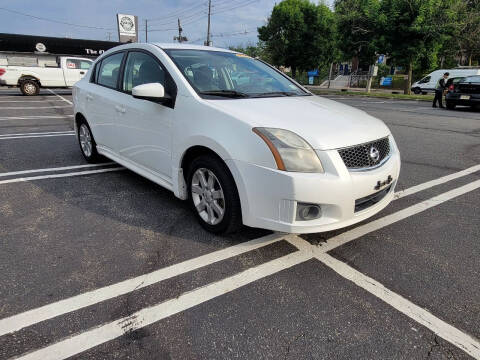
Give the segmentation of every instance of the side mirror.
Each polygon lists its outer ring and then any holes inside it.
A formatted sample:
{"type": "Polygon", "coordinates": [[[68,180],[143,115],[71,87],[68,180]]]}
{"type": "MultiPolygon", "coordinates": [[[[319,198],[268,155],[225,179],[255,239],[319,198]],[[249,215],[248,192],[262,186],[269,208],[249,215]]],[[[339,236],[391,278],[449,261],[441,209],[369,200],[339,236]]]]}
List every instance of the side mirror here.
{"type": "Polygon", "coordinates": [[[164,86],[158,83],[148,83],[146,84],[138,85],[132,89],[132,96],[135,98],[147,100],[157,102],[162,102],[170,98],[166,96],[164,86]]]}

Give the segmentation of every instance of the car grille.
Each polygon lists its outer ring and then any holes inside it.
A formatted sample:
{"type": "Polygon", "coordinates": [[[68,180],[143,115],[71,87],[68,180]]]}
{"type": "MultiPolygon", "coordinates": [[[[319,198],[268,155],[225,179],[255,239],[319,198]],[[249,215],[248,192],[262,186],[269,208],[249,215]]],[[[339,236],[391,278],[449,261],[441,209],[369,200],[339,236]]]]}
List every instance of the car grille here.
{"type": "Polygon", "coordinates": [[[391,185],[386,188],[378,192],[360,199],[355,200],[355,212],[359,212],[365,210],[381,201],[390,191],[392,187],[391,185]]]}
{"type": "Polygon", "coordinates": [[[354,146],[346,148],[340,149],[338,151],[344,163],[348,169],[359,169],[368,168],[376,166],[389,156],[391,150],[390,145],[389,138],[387,137],[375,141],[354,146]],[[373,147],[379,151],[378,158],[373,158],[369,155],[373,147]]]}

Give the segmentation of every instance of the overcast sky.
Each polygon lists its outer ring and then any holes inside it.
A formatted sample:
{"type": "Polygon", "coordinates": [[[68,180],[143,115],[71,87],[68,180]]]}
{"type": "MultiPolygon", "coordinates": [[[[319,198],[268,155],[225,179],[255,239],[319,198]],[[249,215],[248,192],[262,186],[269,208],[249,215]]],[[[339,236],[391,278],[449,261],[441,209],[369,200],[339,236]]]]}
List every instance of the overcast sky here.
{"type": "MultiPolygon", "coordinates": [[[[149,41],[172,42],[173,36],[177,34],[177,16],[181,21],[185,36],[197,44],[202,44],[206,37],[208,0],[79,0],[75,1],[55,0],[0,0],[0,32],[91,39],[106,40],[110,38],[116,41],[118,37],[116,27],[116,13],[132,14],[139,17],[141,41],[145,39],[144,23],[145,19],[149,19],[149,29],[154,30],[149,33],[149,41]],[[73,26],[37,19],[6,11],[5,9],[66,23],[103,28],[95,29],[73,26]]],[[[244,45],[257,42],[257,27],[264,25],[274,5],[278,0],[212,0],[212,22],[211,27],[212,39],[215,46],[226,47],[233,45],[244,45]]],[[[331,4],[332,0],[325,0],[327,4],[331,4]]],[[[318,2],[324,0],[314,0],[318,2]]]]}

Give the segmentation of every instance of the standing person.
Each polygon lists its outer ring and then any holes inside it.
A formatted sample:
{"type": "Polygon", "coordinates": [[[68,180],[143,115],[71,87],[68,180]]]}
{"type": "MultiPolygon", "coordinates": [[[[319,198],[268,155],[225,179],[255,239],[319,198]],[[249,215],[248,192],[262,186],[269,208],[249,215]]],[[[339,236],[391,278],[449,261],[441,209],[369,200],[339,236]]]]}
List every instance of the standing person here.
{"type": "Polygon", "coordinates": [[[439,81],[438,80],[437,86],[435,92],[435,96],[432,107],[434,108],[438,107],[436,106],[437,100],[440,108],[444,108],[443,103],[443,96],[444,92],[447,88],[446,81],[449,77],[449,73],[447,71],[439,81]]]}

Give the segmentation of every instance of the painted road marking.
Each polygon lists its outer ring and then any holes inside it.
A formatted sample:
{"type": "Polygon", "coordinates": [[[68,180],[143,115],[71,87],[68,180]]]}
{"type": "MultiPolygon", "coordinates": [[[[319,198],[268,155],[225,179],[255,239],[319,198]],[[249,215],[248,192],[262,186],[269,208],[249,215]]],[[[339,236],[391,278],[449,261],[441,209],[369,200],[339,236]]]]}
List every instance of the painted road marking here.
{"type": "Polygon", "coordinates": [[[397,222],[414,215],[453,199],[459,196],[480,188],[480,180],[478,180],[458,188],[449,191],[396,212],[360,226],[340,234],[327,240],[326,242],[319,245],[325,253],[326,252],[343,245],[362,236],[397,222]]]}
{"type": "Polygon", "coordinates": [[[51,106],[45,106],[21,107],[2,107],[2,110],[23,110],[28,109],[32,110],[39,109],[50,109],[67,108],[71,108],[71,106],[65,105],[61,105],[55,106],[57,105],[53,105],[51,106]]]}
{"type": "Polygon", "coordinates": [[[4,177],[11,176],[28,174],[32,173],[49,172],[54,172],[68,170],[76,169],[80,169],[90,167],[94,167],[107,166],[115,164],[114,162],[110,162],[106,163],[98,164],[94,164],[76,165],[63,167],[49,168],[38,169],[28,170],[19,171],[3,173],[0,173],[0,177],[4,177]]]}
{"type": "MultiPolygon", "coordinates": [[[[98,289],[53,303],[0,320],[0,336],[12,332],[17,331],[23,328],[54,317],[80,309],[84,307],[122,295],[133,290],[130,289],[139,289],[159,282],[164,280],[199,268],[240,254],[255,249],[248,246],[265,246],[263,245],[258,245],[270,240],[268,236],[209,254],[190,260],[131,279],[115,284],[98,289]],[[142,287],[135,287],[136,284],[142,283],[142,279],[144,281],[142,287]],[[246,250],[239,253],[237,248],[246,250]],[[166,278],[164,274],[170,274],[166,278]]],[[[276,239],[270,242],[277,241],[287,237],[289,235],[276,235],[278,238],[272,235],[276,239]]],[[[334,243],[339,240],[335,240],[344,234],[338,236],[330,239],[334,243]]],[[[355,239],[352,235],[349,240],[344,243],[355,239]]],[[[389,216],[391,216],[399,213],[395,213],[389,216]]]]}
{"type": "Polygon", "coordinates": [[[35,115],[31,116],[22,116],[4,117],[6,116],[0,117],[0,121],[24,120],[28,120],[47,119],[60,119],[73,118],[73,115],[35,115]]]}
{"type": "Polygon", "coordinates": [[[105,301],[180,275],[243,254],[279,241],[285,238],[285,235],[276,233],[223,249],[192,259],[166,267],[162,269],[88,292],[15,315],[0,320],[0,336],[13,332],[34,324],[105,301]]]}
{"type": "Polygon", "coordinates": [[[237,289],[261,279],[287,269],[311,259],[310,255],[300,252],[296,252],[249,269],[238,274],[186,293],[178,297],[139,311],[131,315],[89,330],[18,358],[24,360],[65,359],[126,334],[154,323],[237,289]]]}
{"type": "Polygon", "coordinates": [[[20,178],[9,179],[0,181],[0,185],[5,184],[24,182],[28,182],[30,181],[47,179],[60,178],[80,176],[95,174],[102,173],[112,172],[126,170],[125,168],[121,167],[116,167],[114,168],[103,169],[97,170],[93,170],[77,172],[70,173],[54,174],[45,175],[20,178]]]}
{"type": "MultiPolygon", "coordinates": [[[[477,358],[480,358],[480,343],[475,339],[441,320],[395,293],[389,291],[379,283],[358,272],[328,255],[326,248],[312,245],[297,236],[290,235],[285,238],[294,245],[300,242],[299,251],[244,271],[238,274],[182,294],[178,297],[141,310],[129,316],[102,325],[83,332],[17,358],[23,360],[42,360],[46,359],[59,360],[68,358],[129,333],[191,308],[222,295],[226,294],[248,284],[277,273],[314,258],[318,259],[342,276],[347,278],[411,318],[420,323],[454,345],[477,358]]],[[[479,180],[418,204],[424,204],[422,211],[474,190],[480,188],[479,180]]],[[[0,323],[0,330],[3,330],[3,323],[0,323]]],[[[385,222],[382,227],[392,224],[385,222]]],[[[410,216],[419,212],[411,212],[410,216]]]]}
{"type": "Polygon", "coordinates": [[[383,301],[398,311],[419,323],[439,336],[457,347],[476,359],[480,359],[480,342],[476,339],[442,320],[436,317],[428,311],[418,306],[396,293],[390,290],[377,281],[363,274],[344,263],[325,253],[315,255],[315,257],[342,277],[351,281],[358,286],[362,288],[383,301]]]}
{"type": "Polygon", "coordinates": [[[5,136],[0,136],[0,140],[25,139],[28,138],[37,138],[48,137],[69,136],[75,136],[75,132],[71,131],[67,132],[47,133],[43,133],[27,135],[5,136]]]}
{"type": "Polygon", "coordinates": [[[70,133],[74,133],[74,131],[68,130],[69,131],[65,131],[47,132],[38,132],[20,133],[14,133],[4,134],[0,134],[0,138],[4,137],[17,136],[24,136],[39,135],[58,134],[70,133]]]}
{"type": "MultiPolygon", "coordinates": [[[[46,99],[42,100],[0,100],[0,103],[37,103],[54,102],[59,102],[64,101],[61,99],[46,99]]],[[[0,95],[0,99],[2,98],[0,95]]]]}
{"type": "Polygon", "coordinates": [[[63,97],[57,93],[50,89],[47,89],[49,92],[55,95],[61,99],[62,100],[66,102],[71,105],[73,105],[73,102],[70,101],[63,97]]]}
{"type": "Polygon", "coordinates": [[[430,181],[411,187],[405,190],[400,191],[395,194],[395,198],[397,199],[417,193],[431,187],[439,185],[464,176],[472,174],[476,172],[480,171],[480,165],[476,165],[469,168],[449,175],[430,181]]]}

